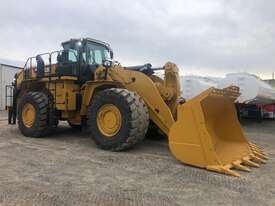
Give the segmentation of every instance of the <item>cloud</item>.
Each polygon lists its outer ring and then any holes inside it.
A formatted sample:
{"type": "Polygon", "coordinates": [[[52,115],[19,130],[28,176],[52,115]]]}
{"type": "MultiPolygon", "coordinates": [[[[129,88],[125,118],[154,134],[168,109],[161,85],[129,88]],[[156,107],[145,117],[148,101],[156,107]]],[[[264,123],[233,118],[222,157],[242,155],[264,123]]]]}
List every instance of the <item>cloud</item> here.
{"type": "Polygon", "coordinates": [[[60,42],[75,37],[91,37],[106,41],[112,45],[116,59],[126,65],[141,64],[149,62],[157,66],[164,64],[168,60],[175,62],[183,69],[183,73],[219,76],[229,72],[245,71],[254,73],[264,77],[271,74],[275,69],[275,60],[274,56],[275,46],[275,2],[271,0],[262,1],[256,0],[245,1],[207,0],[175,0],[171,1],[165,0],[140,0],[134,1],[120,0],[114,1],[110,0],[92,1],[57,0],[39,1],[32,0],[22,1],[9,0],[0,2],[0,40],[1,46],[0,57],[9,59],[22,60],[37,53],[59,49],[60,42]]]}

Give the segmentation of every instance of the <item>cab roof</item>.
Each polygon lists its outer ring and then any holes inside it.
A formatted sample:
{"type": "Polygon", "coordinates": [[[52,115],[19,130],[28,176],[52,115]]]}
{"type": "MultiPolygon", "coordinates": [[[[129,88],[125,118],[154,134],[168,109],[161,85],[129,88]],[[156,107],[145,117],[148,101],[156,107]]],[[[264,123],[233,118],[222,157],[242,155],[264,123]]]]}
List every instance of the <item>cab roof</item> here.
{"type": "Polygon", "coordinates": [[[111,45],[107,43],[100,40],[98,40],[91,38],[73,38],[67,41],[63,42],[62,41],[62,46],[67,43],[72,42],[80,41],[82,42],[86,41],[102,45],[106,47],[111,50],[110,46],[111,45]]]}

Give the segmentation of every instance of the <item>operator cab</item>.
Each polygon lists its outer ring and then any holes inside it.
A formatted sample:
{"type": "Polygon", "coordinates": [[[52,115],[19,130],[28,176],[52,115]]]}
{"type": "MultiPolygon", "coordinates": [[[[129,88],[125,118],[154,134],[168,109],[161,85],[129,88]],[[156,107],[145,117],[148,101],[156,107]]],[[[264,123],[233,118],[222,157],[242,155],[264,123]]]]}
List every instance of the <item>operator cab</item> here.
{"type": "Polygon", "coordinates": [[[95,71],[98,66],[101,65],[104,60],[108,60],[113,59],[113,52],[109,44],[101,41],[89,38],[83,39],[72,39],[68,41],[62,43],[63,51],[57,56],[57,68],[56,72],[58,76],[77,76],[82,83],[88,80],[92,80],[95,71]]]}

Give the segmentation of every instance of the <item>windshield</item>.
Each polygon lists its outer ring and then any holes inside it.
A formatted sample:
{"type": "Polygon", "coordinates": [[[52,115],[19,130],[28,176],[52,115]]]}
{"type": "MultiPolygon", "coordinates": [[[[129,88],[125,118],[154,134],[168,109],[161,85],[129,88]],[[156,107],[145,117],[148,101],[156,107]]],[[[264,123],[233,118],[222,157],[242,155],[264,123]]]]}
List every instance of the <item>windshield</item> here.
{"type": "Polygon", "coordinates": [[[105,47],[101,45],[90,42],[87,42],[86,47],[86,52],[83,52],[83,61],[87,63],[88,64],[92,65],[97,64],[102,64],[102,61],[111,58],[109,50],[105,47]]]}
{"type": "Polygon", "coordinates": [[[63,45],[64,50],[68,51],[68,57],[69,62],[76,62],[79,60],[83,63],[93,65],[98,64],[102,64],[103,59],[104,60],[111,59],[111,55],[109,50],[105,46],[92,42],[88,42],[84,43],[80,41],[78,41],[73,43],[69,42],[63,45]]]}

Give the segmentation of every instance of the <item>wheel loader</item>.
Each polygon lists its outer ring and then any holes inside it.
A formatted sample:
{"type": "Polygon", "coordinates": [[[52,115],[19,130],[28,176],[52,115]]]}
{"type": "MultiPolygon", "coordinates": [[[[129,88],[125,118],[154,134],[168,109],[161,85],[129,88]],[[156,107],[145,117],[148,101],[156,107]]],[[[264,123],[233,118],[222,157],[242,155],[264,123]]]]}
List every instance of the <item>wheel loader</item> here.
{"type": "Polygon", "coordinates": [[[261,148],[249,142],[242,130],[236,115],[234,102],[239,95],[239,88],[234,86],[222,89],[210,88],[192,99],[185,102],[180,95],[179,68],[173,63],[169,62],[159,68],[154,68],[149,64],[139,66],[125,67],[113,60],[113,52],[109,44],[101,41],[89,38],[73,39],[62,43],[62,50],[41,54],[29,58],[21,71],[15,75],[15,79],[13,83],[13,103],[8,107],[10,123],[15,123],[17,119],[19,129],[24,136],[37,138],[46,136],[53,133],[59,121],[66,121],[74,128],[85,128],[88,134],[101,149],[113,151],[122,151],[134,146],[143,140],[148,130],[155,128],[167,136],[170,150],[177,160],[186,164],[229,175],[241,176],[237,170],[250,171],[248,166],[257,167],[268,158],[261,148]],[[161,78],[155,74],[156,70],[163,70],[165,78],[161,78]]]}

